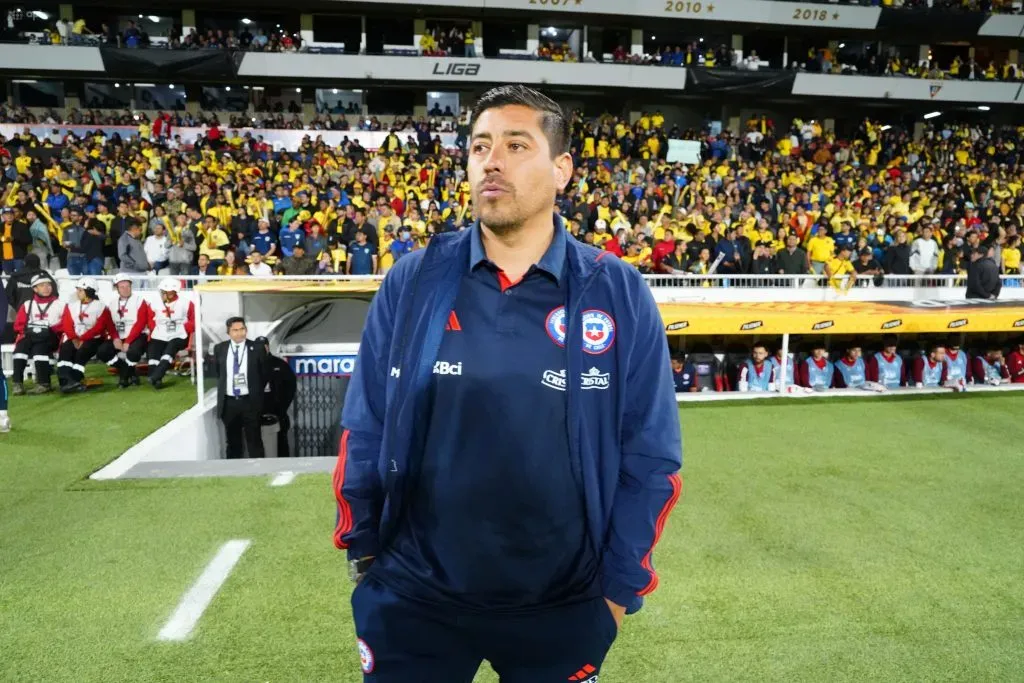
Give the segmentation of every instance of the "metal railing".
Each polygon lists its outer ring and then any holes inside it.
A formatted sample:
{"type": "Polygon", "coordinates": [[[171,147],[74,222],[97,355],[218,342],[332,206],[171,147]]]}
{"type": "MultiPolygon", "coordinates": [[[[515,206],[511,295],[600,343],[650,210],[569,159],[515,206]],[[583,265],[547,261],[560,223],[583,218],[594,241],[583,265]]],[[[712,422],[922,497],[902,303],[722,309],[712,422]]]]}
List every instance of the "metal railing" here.
{"type": "MultiPolygon", "coordinates": [[[[828,276],[811,274],[791,275],[761,275],[741,274],[737,275],[717,274],[691,274],[669,275],[643,275],[649,286],[653,288],[743,287],[752,288],[817,288],[831,286],[828,276]]],[[[868,275],[857,275],[853,287],[914,288],[961,287],[966,285],[966,277],[961,275],[930,274],[928,275],[886,275],[880,278],[868,275]]],[[[1012,280],[1021,281],[1021,276],[1003,276],[1004,284],[1012,280]]],[[[846,286],[847,276],[841,279],[841,285],[846,286]]]]}
{"type": "MultiPolygon", "coordinates": [[[[753,275],[749,274],[735,275],[715,274],[701,275],[693,274],[667,275],[643,275],[644,279],[652,289],[722,287],[794,289],[803,288],[821,288],[831,286],[828,277],[821,275],[753,275]]],[[[263,282],[269,285],[284,282],[303,282],[329,284],[341,282],[380,282],[384,275],[331,275],[289,276],[279,275],[264,277],[241,275],[226,276],[160,275],[138,274],[130,277],[139,289],[155,289],[164,277],[171,277],[181,282],[183,289],[189,290],[200,284],[235,281],[248,283],[263,282]]],[[[857,276],[854,287],[893,288],[958,288],[966,286],[966,277],[961,275],[930,274],[926,275],[886,275],[878,280],[872,276],[857,276]]],[[[1024,275],[1002,275],[1003,286],[1024,286],[1024,275]]],[[[66,287],[79,278],[69,275],[57,277],[59,285],[66,287]]],[[[96,281],[112,288],[112,276],[95,276],[96,281]]]]}

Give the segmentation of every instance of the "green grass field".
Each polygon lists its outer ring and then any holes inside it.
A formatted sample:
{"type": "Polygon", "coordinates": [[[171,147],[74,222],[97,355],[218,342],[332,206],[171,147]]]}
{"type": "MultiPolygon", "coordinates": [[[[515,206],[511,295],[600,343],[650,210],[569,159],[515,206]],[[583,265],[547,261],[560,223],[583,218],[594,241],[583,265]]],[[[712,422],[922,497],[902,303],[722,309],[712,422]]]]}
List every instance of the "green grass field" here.
{"type": "MultiPolygon", "coordinates": [[[[627,619],[601,677],[602,682],[749,681],[1024,681],[1024,456],[1024,397],[969,395],[914,399],[804,401],[683,407],[686,489],[655,556],[662,584],[641,613],[627,619]]],[[[146,682],[151,681],[359,681],[359,666],[349,614],[346,567],[329,540],[334,518],[328,476],[303,476],[287,486],[270,489],[267,478],[94,483],[86,476],[191,403],[191,386],[181,381],[158,395],[145,387],[125,393],[108,388],[98,395],[16,398],[12,408],[15,432],[0,436],[0,681],[146,682]],[[223,542],[232,538],[253,539],[251,545],[187,642],[161,643],[154,638],[186,590],[223,542]]]]}

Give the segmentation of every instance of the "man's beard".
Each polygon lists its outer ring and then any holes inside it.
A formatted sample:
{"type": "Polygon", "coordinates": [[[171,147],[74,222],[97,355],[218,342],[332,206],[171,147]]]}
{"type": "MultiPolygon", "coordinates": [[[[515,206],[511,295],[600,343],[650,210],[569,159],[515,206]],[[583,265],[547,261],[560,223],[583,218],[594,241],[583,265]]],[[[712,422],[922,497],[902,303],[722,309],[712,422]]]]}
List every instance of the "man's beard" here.
{"type": "Polygon", "coordinates": [[[486,200],[481,200],[477,197],[474,198],[474,205],[480,207],[479,218],[481,223],[498,236],[513,234],[524,222],[524,214],[514,191],[510,190],[506,199],[508,203],[500,207],[488,207],[486,200]]]}

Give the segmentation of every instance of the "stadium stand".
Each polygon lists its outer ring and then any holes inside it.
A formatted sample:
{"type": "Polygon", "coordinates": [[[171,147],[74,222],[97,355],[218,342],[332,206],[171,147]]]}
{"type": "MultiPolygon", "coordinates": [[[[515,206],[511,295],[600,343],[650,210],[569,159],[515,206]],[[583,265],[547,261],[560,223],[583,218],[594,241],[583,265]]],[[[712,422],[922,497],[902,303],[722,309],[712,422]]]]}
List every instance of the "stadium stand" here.
{"type": "MultiPolygon", "coordinates": [[[[23,250],[37,254],[45,268],[70,276],[114,274],[124,268],[115,245],[129,222],[142,226],[141,245],[152,276],[379,275],[438,233],[463,229],[474,220],[464,168],[468,129],[466,107],[498,64],[529,82],[553,85],[573,112],[571,146],[577,173],[556,207],[573,237],[614,254],[650,277],[653,286],[682,288],[809,288],[856,297],[859,291],[893,287],[966,287],[972,259],[990,259],[1007,289],[1020,285],[1024,171],[1020,152],[1024,127],[1017,125],[1021,57],[1012,40],[1019,3],[846,3],[785,17],[773,2],[758,1],[743,19],[690,3],[670,3],[668,12],[694,15],[700,30],[673,20],[653,28],[636,17],[598,18],[569,10],[550,27],[521,11],[516,19],[446,10],[441,18],[400,18],[392,28],[378,9],[342,3],[362,16],[292,14],[250,19],[239,10],[227,18],[183,8],[179,17],[137,17],[90,8],[57,16],[36,12],[9,15],[4,39],[56,46],[29,66],[19,55],[34,45],[6,45],[9,98],[0,109],[0,204],[33,238],[23,250]],[[99,52],[100,63],[54,86],[45,76],[67,68],[65,44],[99,52]],[[65,233],[78,234],[80,225],[105,235],[100,260],[70,258],[65,233]],[[354,74],[368,64],[366,76],[326,77],[318,70],[327,63],[354,74]],[[905,45],[906,22],[920,26],[922,45],[905,45]],[[579,89],[607,82],[609,93],[584,93],[579,89]],[[790,40],[791,26],[807,26],[807,37],[790,40]],[[768,32],[747,32],[749,20],[768,32]]],[[[711,360],[699,355],[699,380],[705,389],[737,388],[747,341],[732,340],[711,360]]],[[[6,273],[16,273],[25,255],[12,252],[3,260],[6,273]]]]}

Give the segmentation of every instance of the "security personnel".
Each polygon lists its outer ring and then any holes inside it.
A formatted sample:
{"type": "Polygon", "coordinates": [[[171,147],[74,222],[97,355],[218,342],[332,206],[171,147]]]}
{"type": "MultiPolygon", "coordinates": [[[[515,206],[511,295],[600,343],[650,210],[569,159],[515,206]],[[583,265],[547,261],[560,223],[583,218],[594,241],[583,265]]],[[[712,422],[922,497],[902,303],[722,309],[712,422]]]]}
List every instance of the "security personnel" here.
{"type": "Polygon", "coordinates": [[[226,457],[232,459],[244,457],[243,442],[250,458],[261,458],[265,456],[262,438],[261,421],[266,383],[269,374],[265,348],[247,339],[247,329],[244,319],[240,317],[231,317],[225,322],[229,340],[216,344],[213,354],[213,372],[218,378],[218,414],[225,426],[226,442],[226,457]]]}
{"type": "Polygon", "coordinates": [[[58,382],[62,393],[69,393],[86,390],[81,382],[84,377],[85,365],[96,353],[100,346],[108,337],[112,324],[106,306],[97,298],[96,283],[92,278],[82,278],[75,283],[77,300],[67,305],[64,309],[62,326],[63,338],[59,351],[57,369],[58,382]]]}
{"type": "Polygon", "coordinates": [[[33,297],[18,310],[14,326],[16,336],[13,360],[13,395],[22,395],[26,393],[23,385],[24,373],[30,358],[34,361],[36,385],[30,393],[45,394],[52,390],[50,381],[52,357],[57,350],[62,329],[62,316],[64,308],[54,292],[52,280],[48,275],[38,274],[32,280],[33,297]]]}
{"type": "Polygon", "coordinates": [[[740,370],[738,388],[739,392],[767,392],[772,390],[772,383],[773,369],[771,364],[767,362],[769,354],[766,346],[759,342],[753,345],[751,358],[746,360],[740,370]]]}
{"type": "Polygon", "coordinates": [[[828,360],[826,347],[823,341],[815,341],[812,347],[812,353],[800,365],[799,370],[798,383],[802,386],[818,390],[824,390],[832,387],[834,375],[834,364],[828,360]]]}
{"type": "Polygon", "coordinates": [[[180,297],[180,282],[174,278],[164,278],[158,285],[160,301],[149,304],[149,322],[150,340],[147,352],[150,385],[159,390],[162,386],[162,381],[178,353],[186,347],[195,327],[194,306],[192,302],[180,297]]]}
{"type": "Polygon", "coordinates": [[[865,362],[862,356],[862,350],[860,346],[855,344],[846,348],[844,356],[835,364],[833,386],[837,388],[859,388],[867,382],[865,362]]]}
{"type": "Polygon", "coordinates": [[[256,345],[263,348],[267,354],[269,375],[266,383],[262,413],[266,416],[273,416],[279,427],[277,442],[277,457],[290,457],[288,434],[291,424],[288,411],[295,398],[297,390],[297,378],[287,361],[270,353],[269,340],[265,337],[260,337],[255,340],[256,345]]]}
{"type": "Polygon", "coordinates": [[[120,389],[139,384],[139,379],[135,369],[149,345],[148,330],[147,326],[153,313],[147,300],[140,294],[134,292],[131,277],[126,274],[119,274],[113,279],[117,295],[107,306],[112,325],[110,338],[102,344],[96,355],[99,359],[118,370],[120,389]]]}
{"type": "Polygon", "coordinates": [[[638,271],[612,256],[571,239],[560,216],[552,214],[556,196],[573,177],[569,123],[557,103],[524,85],[507,85],[487,91],[474,108],[467,169],[477,221],[467,230],[440,234],[396,262],[372,302],[343,409],[338,465],[332,482],[338,506],[335,546],[349,550],[353,615],[365,682],[470,683],[484,658],[504,681],[541,683],[596,679],[625,613],[635,613],[658,584],[651,554],[680,491],[681,434],[665,331],[654,299],[638,271]]]}

